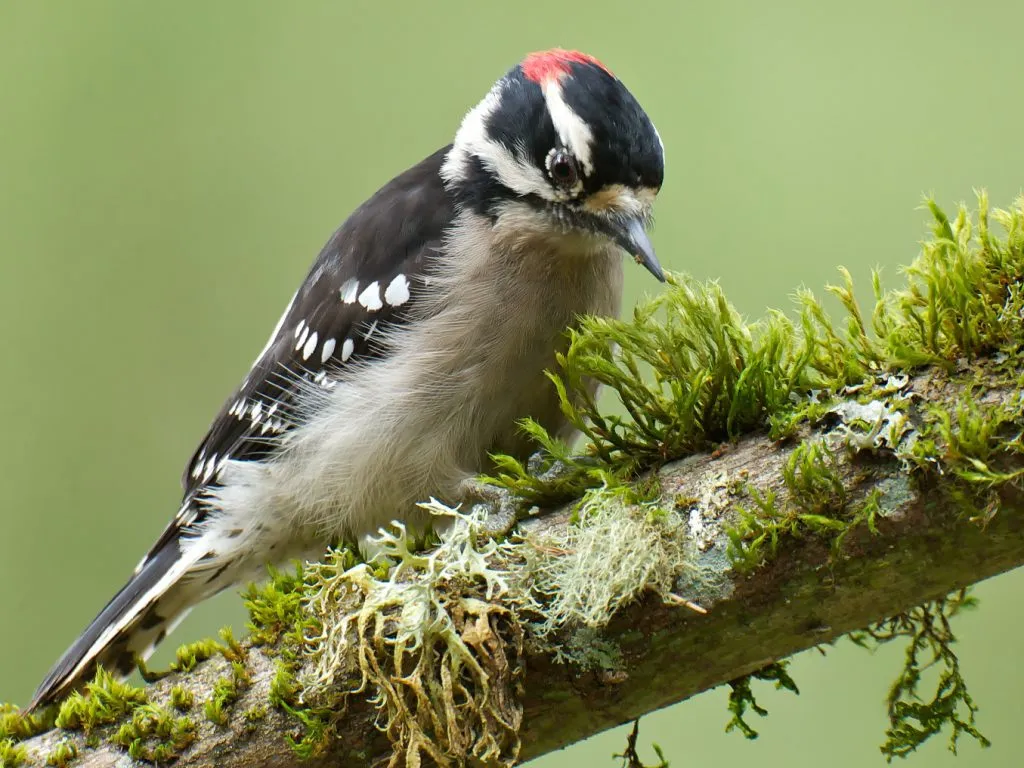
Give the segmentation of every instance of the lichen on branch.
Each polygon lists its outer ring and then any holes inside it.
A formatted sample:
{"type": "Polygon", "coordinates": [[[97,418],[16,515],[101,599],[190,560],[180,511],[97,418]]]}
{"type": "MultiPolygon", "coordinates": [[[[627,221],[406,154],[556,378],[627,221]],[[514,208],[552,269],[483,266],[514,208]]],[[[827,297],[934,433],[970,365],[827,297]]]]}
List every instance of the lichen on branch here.
{"type": "Polygon", "coordinates": [[[1024,339],[1024,200],[1007,211],[990,211],[983,195],[973,220],[963,206],[951,221],[933,203],[934,229],[901,289],[885,292],[874,274],[875,304],[867,313],[856,302],[850,274],[830,290],[844,306],[845,319],[835,323],[810,293],[800,292],[795,319],[778,312],[746,324],[716,285],[672,274],[669,289],[624,320],[587,319],[550,375],[567,417],[586,437],[581,456],[528,421],[541,453],[528,464],[498,456],[489,480],[516,495],[525,511],[516,529],[494,539],[478,511],[426,506],[454,522],[440,539],[412,543],[400,526],[382,535],[380,559],[367,564],[345,548],[246,592],[252,623],[249,639],[192,646],[165,677],[141,690],[98,677],[89,696],[70,699],[46,719],[6,709],[0,722],[0,762],[88,760],[106,750],[150,762],[193,764],[228,742],[256,743],[267,764],[390,761],[392,765],[514,763],[716,685],[733,682],[736,728],[753,733],[743,716],[755,703],[750,682],[767,677],[789,688],[778,659],[870,625],[869,639],[907,638],[911,653],[890,698],[886,756],[901,756],[944,728],[983,740],[974,723],[975,710],[952,654],[947,613],[926,608],[954,588],[1023,563],[1024,400],[1019,352],[1024,339]],[[921,693],[922,652],[947,665],[934,696],[921,693]],[[612,414],[598,407],[586,383],[596,378],[622,405],[612,414]],[[60,729],[38,737],[56,715],[60,729]],[[700,657],[699,669],[678,661],[700,657]]]}

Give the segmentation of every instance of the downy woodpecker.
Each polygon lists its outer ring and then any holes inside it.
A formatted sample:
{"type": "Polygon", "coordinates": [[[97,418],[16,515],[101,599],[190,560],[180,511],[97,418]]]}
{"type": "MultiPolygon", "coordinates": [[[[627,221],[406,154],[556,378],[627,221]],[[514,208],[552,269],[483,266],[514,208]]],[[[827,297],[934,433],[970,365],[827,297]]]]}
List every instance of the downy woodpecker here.
{"type": "Polygon", "coordinates": [[[194,604],[233,585],[264,575],[266,564],[319,556],[331,542],[368,536],[393,520],[424,526],[429,516],[415,505],[432,497],[458,503],[471,479],[489,469],[488,456],[496,451],[526,458],[532,450],[516,421],[529,415],[555,434],[569,434],[554,389],[545,376],[581,314],[615,315],[620,307],[623,249],[662,281],[664,277],[646,232],[654,200],[663,183],[663,145],[653,124],[623,83],[594,57],[558,49],[528,55],[499,80],[463,120],[452,142],[387,183],[351,215],[327,242],[240,386],[224,404],[184,471],[184,498],[176,515],[121,589],[59,660],[36,691],[31,707],[54,701],[85,683],[99,664],[122,676],[148,655],[194,604]]]}

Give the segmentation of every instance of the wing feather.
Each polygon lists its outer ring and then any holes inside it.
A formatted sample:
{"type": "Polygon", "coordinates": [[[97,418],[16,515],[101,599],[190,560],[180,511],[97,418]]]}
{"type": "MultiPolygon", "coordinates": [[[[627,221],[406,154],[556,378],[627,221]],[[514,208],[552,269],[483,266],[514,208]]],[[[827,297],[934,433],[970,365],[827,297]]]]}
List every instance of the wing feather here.
{"type": "Polygon", "coordinates": [[[224,403],[188,463],[182,478],[184,497],[181,509],[139,565],[139,569],[171,539],[204,520],[206,509],[195,501],[218,482],[218,471],[227,460],[259,461],[274,453],[282,437],[299,423],[294,407],[297,394],[306,386],[332,387],[356,361],[371,361],[388,352],[372,338],[376,333],[406,322],[424,288],[423,277],[431,261],[441,257],[443,233],[455,216],[454,202],[444,187],[439,172],[450,144],[390,181],[346,220],[323,248],[242,383],[224,403]]]}

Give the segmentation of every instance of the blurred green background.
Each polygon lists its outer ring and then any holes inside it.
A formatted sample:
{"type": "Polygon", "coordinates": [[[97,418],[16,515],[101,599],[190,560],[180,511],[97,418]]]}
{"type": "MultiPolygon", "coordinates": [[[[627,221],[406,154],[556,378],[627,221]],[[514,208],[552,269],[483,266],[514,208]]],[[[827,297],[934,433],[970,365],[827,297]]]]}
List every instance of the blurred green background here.
{"type": "MultiPolygon", "coordinates": [[[[630,86],[657,124],[667,149],[667,182],[659,203],[655,243],[667,267],[719,279],[736,305],[751,317],[784,305],[801,283],[818,289],[846,264],[866,291],[870,267],[881,264],[891,286],[925,234],[922,194],[930,191],[949,209],[983,185],[997,205],[1007,205],[1022,187],[1022,4],[1015,2],[682,2],[494,3],[228,2],[32,2],[0,1],[0,424],[0,699],[24,702],[49,666],[119,585],[177,507],[179,472],[219,405],[243,375],[321,245],[345,215],[388,178],[449,141],[462,115],[525,51],[559,45],[596,53],[630,86]]],[[[640,743],[660,742],[674,765],[853,766],[877,765],[885,722],[883,697],[900,664],[900,648],[870,655],[843,642],[825,658],[811,651],[792,665],[800,697],[759,689],[771,713],[756,743],[725,733],[725,691],[713,692],[644,719],[640,743]]],[[[963,665],[993,749],[965,743],[958,763],[937,741],[915,758],[917,766],[1018,766],[1024,741],[1019,719],[1020,572],[981,585],[982,609],[958,621],[963,665]]],[[[237,597],[227,594],[197,610],[164,648],[245,621],[237,597]]],[[[537,766],[611,766],[626,737],[621,728],[537,762],[537,766]]],[[[628,269],[629,302],[658,288],[641,269],[628,269]]]]}

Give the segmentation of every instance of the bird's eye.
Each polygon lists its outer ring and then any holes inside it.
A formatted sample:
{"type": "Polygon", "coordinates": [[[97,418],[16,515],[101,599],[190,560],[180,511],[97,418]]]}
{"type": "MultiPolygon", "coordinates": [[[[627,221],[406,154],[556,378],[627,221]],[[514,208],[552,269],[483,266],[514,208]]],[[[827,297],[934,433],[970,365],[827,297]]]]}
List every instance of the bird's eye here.
{"type": "Polygon", "coordinates": [[[556,148],[549,153],[547,160],[547,167],[549,175],[556,185],[566,190],[571,190],[577,185],[579,178],[578,166],[574,157],[566,149],[556,148]]]}

